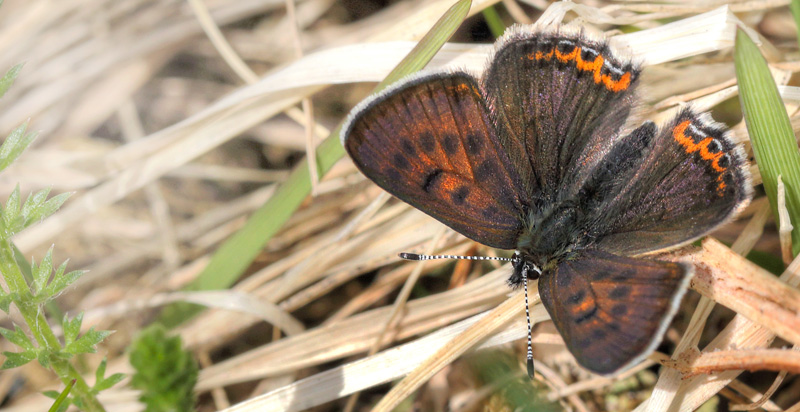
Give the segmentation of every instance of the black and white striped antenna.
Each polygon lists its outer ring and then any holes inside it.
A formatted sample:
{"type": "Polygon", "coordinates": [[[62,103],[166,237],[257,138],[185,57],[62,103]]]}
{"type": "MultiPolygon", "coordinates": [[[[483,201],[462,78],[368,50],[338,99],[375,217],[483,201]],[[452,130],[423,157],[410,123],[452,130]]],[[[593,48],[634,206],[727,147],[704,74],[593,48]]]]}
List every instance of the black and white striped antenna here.
{"type": "Polygon", "coordinates": [[[451,255],[429,255],[410,253],[403,252],[398,254],[399,257],[406,260],[419,261],[426,260],[445,259],[468,260],[489,260],[511,262],[517,261],[517,258],[494,257],[490,256],[473,256],[451,255]]]}
{"type": "MultiPolygon", "coordinates": [[[[531,266],[525,263],[522,268],[522,274],[524,292],[526,321],[527,327],[527,371],[530,379],[534,378],[534,365],[532,351],[531,321],[530,320],[528,296],[528,271],[532,270],[541,274],[541,271],[535,266],[531,266]]],[[[417,261],[440,259],[473,260],[484,261],[490,260],[517,263],[521,259],[516,255],[512,258],[484,256],[441,255],[429,255],[401,252],[398,257],[406,260],[417,261]]]]}

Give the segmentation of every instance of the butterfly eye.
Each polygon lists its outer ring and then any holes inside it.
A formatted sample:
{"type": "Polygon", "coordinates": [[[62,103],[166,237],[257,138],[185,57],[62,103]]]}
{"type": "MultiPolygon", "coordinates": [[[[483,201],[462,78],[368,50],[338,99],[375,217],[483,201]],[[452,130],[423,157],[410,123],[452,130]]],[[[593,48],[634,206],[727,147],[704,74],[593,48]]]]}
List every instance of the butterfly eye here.
{"type": "Polygon", "coordinates": [[[541,271],[537,266],[530,262],[525,262],[525,269],[528,275],[531,279],[538,279],[542,272],[541,271]]]}

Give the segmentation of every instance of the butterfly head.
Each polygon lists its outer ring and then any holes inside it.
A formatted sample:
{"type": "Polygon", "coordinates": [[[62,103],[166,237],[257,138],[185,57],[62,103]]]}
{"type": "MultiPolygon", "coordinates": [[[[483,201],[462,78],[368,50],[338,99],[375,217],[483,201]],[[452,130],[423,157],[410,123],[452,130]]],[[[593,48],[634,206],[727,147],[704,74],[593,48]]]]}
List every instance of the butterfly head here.
{"type": "Polygon", "coordinates": [[[521,251],[517,249],[512,260],[513,272],[508,281],[509,284],[513,289],[521,285],[524,278],[535,280],[542,274],[542,269],[531,258],[521,251]]]}

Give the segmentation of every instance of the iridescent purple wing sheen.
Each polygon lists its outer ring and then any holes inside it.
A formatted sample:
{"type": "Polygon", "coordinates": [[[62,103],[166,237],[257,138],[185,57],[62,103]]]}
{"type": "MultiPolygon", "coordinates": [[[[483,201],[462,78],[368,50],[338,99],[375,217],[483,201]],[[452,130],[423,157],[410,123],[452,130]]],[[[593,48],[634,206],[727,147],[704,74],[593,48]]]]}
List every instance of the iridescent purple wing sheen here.
{"type": "Polygon", "coordinates": [[[465,73],[436,73],[406,79],[359,105],[348,120],[343,132],[343,145],[359,169],[383,189],[433,217],[467,237],[490,246],[505,249],[515,248],[523,226],[525,193],[519,177],[498,140],[498,132],[491,122],[484,97],[477,80],[465,73]]]}
{"type": "MultiPolygon", "coordinates": [[[[653,136],[630,172],[616,178],[618,188],[604,202],[591,231],[596,238],[596,247],[614,254],[633,255],[657,251],[686,243],[708,233],[729,219],[748,204],[753,193],[743,149],[732,140],[725,127],[712,121],[708,114],[698,114],[687,107],[659,131],[652,129],[653,136]]],[[[611,157],[606,161],[613,163],[625,160],[611,157]]]]}
{"type": "Polygon", "coordinates": [[[677,263],[622,257],[598,251],[585,250],[574,259],[562,261],[553,271],[547,271],[540,277],[538,286],[541,299],[568,348],[580,365],[593,372],[606,375],[616,373],[635,365],[651,353],[660,340],[673,317],[686,290],[691,273],[690,266],[677,263]]]}
{"type": "Polygon", "coordinates": [[[499,123],[509,132],[500,138],[524,182],[528,184],[527,191],[537,205],[569,197],[579,189],[582,181],[592,174],[592,170],[602,165],[603,158],[617,140],[619,132],[629,115],[635,100],[634,90],[638,82],[640,68],[629,60],[614,56],[606,43],[590,40],[583,36],[553,32],[530,32],[516,27],[500,41],[484,80],[490,104],[499,123]]]}

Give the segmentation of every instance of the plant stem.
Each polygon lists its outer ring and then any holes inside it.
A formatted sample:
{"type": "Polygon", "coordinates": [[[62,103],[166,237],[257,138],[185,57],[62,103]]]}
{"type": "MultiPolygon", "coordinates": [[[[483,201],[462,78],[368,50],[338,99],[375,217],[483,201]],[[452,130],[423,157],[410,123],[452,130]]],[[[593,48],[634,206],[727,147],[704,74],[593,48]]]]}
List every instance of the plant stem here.
{"type": "MultiPolygon", "coordinates": [[[[63,350],[61,343],[50,327],[39,305],[34,303],[29,286],[16,262],[12,245],[9,239],[0,239],[0,269],[12,295],[16,295],[14,302],[28,326],[40,347],[52,353],[57,353],[63,350]]],[[[73,379],[77,381],[72,390],[73,395],[82,401],[86,411],[93,412],[105,411],[102,405],[91,393],[91,389],[81,375],[67,360],[51,357],[50,366],[64,384],[69,384],[73,379]]]]}

